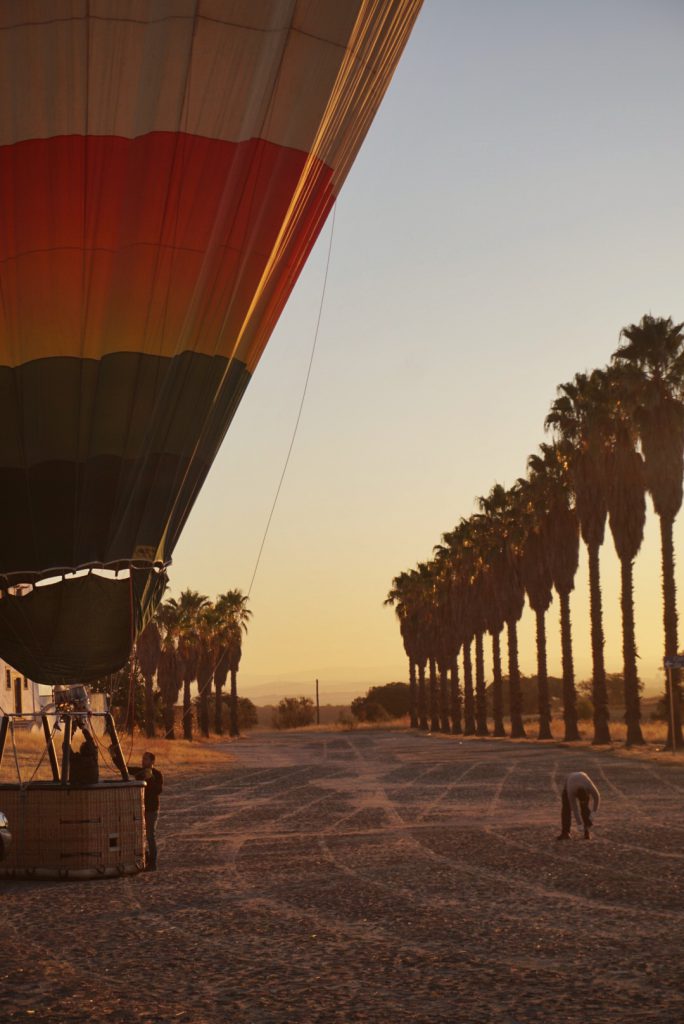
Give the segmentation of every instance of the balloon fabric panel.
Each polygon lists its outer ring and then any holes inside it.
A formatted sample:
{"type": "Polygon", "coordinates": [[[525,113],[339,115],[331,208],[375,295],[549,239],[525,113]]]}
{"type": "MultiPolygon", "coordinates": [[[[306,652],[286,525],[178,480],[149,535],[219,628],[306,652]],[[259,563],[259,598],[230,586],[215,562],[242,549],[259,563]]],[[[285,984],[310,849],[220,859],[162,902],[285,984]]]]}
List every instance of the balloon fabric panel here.
{"type": "Polygon", "coordinates": [[[420,6],[420,0],[163,0],[56,0],[50,3],[0,4],[0,392],[5,428],[0,436],[0,482],[11,499],[0,505],[0,654],[38,681],[83,680],[114,670],[126,660],[132,638],[163,593],[161,567],[166,564],[262,352],[387,87],[420,6]],[[76,642],[80,614],[91,635],[87,644],[76,642]],[[125,580],[93,567],[132,572],[125,580]]]}

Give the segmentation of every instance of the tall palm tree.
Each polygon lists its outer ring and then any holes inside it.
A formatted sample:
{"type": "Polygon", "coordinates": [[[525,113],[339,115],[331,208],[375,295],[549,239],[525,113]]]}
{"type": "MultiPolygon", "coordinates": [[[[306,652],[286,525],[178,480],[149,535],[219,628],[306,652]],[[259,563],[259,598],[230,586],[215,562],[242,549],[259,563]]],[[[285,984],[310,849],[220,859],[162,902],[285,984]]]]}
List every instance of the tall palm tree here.
{"type": "Polygon", "coordinates": [[[414,641],[415,645],[416,663],[418,671],[418,712],[419,728],[423,731],[429,731],[429,722],[428,717],[430,709],[429,695],[426,685],[426,668],[428,664],[430,653],[430,618],[429,571],[426,563],[421,563],[410,573],[411,581],[411,596],[415,625],[414,641]]]}
{"type": "Polygon", "coordinates": [[[621,567],[621,598],[623,653],[623,676],[627,745],[644,743],[640,725],[640,684],[638,679],[633,596],[633,562],[642,544],[646,514],[644,461],[637,447],[637,434],[634,416],[634,402],[640,382],[630,367],[613,367],[608,371],[610,428],[609,449],[607,461],[607,500],[610,526],[621,567]]]}
{"type": "Polygon", "coordinates": [[[218,650],[218,640],[217,636],[218,618],[215,607],[210,601],[200,610],[195,621],[195,626],[199,643],[199,656],[197,662],[197,675],[199,720],[200,732],[207,739],[209,735],[211,687],[218,650]]]}
{"type": "Polygon", "coordinates": [[[175,705],[180,692],[179,681],[179,672],[177,664],[177,650],[172,636],[168,635],[162,639],[157,670],[157,678],[163,704],[164,728],[165,739],[175,740],[175,705]]]}
{"type": "Polygon", "coordinates": [[[436,582],[433,563],[426,562],[418,564],[417,569],[421,578],[422,588],[422,630],[427,652],[427,661],[429,677],[428,704],[429,727],[431,732],[438,732],[440,728],[439,711],[439,697],[436,661],[439,642],[439,628],[437,618],[436,582]]]}
{"type": "Polygon", "coordinates": [[[403,572],[393,579],[392,586],[384,602],[385,605],[394,606],[396,616],[399,622],[400,632],[405,652],[409,662],[409,712],[411,728],[418,728],[417,694],[415,638],[416,625],[415,620],[415,612],[411,604],[411,578],[409,572],[403,572]]]}
{"type": "Polygon", "coordinates": [[[467,736],[476,734],[475,701],[472,661],[472,643],[475,634],[471,631],[467,631],[462,647],[463,669],[463,686],[464,696],[463,707],[464,719],[463,734],[467,736]]]}
{"type": "Polygon", "coordinates": [[[161,654],[161,637],[157,623],[152,618],[138,638],[136,644],[136,657],[145,685],[145,709],[144,724],[146,736],[150,738],[155,737],[154,708],[154,678],[159,662],[161,654]]]}
{"type": "Polygon", "coordinates": [[[554,431],[568,461],[569,475],[575,496],[575,506],[583,539],[587,547],[589,567],[592,660],[592,697],[594,708],[594,744],[610,743],[609,716],[604,657],[604,642],[599,552],[604,539],[607,514],[606,479],[605,408],[606,385],[605,374],[595,369],[591,374],[577,374],[572,381],[559,386],[558,394],[545,421],[545,427],[554,431]]]}
{"type": "Polygon", "coordinates": [[[503,680],[501,664],[501,635],[505,627],[505,617],[494,573],[490,548],[492,538],[485,535],[481,538],[482,550],[482,564],[480,570],[480,583],[482,598],[482,607],[484,623],[492,641],[492,713],[494,725],[493,734],[498,737],[506,736],[503,715],[503,680]]]}
{"type": "Polygon", "coordinates": [[[439,544],[435,549],[435,558],[433,562],[433,569],[435,580],[436,614],[436,660],[439,673],[439,730],[446,734],[451,733],[451,693],[449,681],[449,674],[453,661],[455,642],[452,619],[452,571],[448,550],[439,544]]]}
{"type": "Polygon", "coordinates": [[[508,647],[511,737],[522,738],[526,736],[522,715],[522,692],[519,668],[517,626],[524,607],[524,591],[520,576],[520,543],[519,530],[512,493],[496,483],[487,497],[482,497],[476,500],[481,512],[481,520],[489,538],[489,562],[500,597],[507,629],[508,647]]]}
{"type": "Polygon", "coordinates": [[[183,700],[183,729],[184,739],[191,741],[193,737],[191,687],[193,682],[197,679],[199,662],[202,651],[202,639],[200,623],[201,612],[211,603],[207,597],[194,590],[187,589],[182,591],[177,600],[172,598],[165,601],[163,605],[168,615],[172,616],[175,622],[177,657],[177,666],[182,672],[183,700]]]}
{"type": "MultiPolygon", "coordinates": [[[[464,568],[464,538],[470,528],[467,521],[463,520],[455,529],[442,535],[442,543],[435,548],[438,561],[442,564],[447,592],[445,601],[446,615],[444,626],[446,636],[445,645],[450,652],[449,661],[451,677],[451,684],[449,690],[449,703],[451,718],[451,731],[455,734],[462,734],[463,727],[464,695],[461,690],[459,674],[459,653],[463,647],[465,660],[465,632],[467,628],[469,602],[466,593],[468,586],[467,574],[464,568]]],[[[472,678],[470,684],[468,725],[472,716],[472,678]]]]}
{"type": "Polygon", "coordinates": [[[178,644],[180,633],[180,621],[177,602],[166,601],[158,606],[155,615],[155,621],[159,629],[161,642],[159,659],[157,667],[157,679],[163,703],[164,731],[166,739],[175,740],[175,707],[180,691],[184,669],[183,654],[179,653],[178,644]]]}
{"type": "Polygon", "coordinates": [[[481,540],[475,527],[472,534],[473,551],[475,559],[476,571],[472,581],[470,589],[475,631],[475,710],[476,734],[480,736],[488,735],[486,696],[486,685],[484,667],[484,635],[487,630],[487,616],[485,611],[486,597],[486,580],[485,576],[486,568],[483,560],[481,546],[481,540]]]}
{"type": "MultiPolygon", "coordinates": [[[[460,615],[462,634],[463,680],[463,735],[475,735],[477,731],[477,709],[475,684],[477,684],[477,661],[475,680],[473,676],[472,649],[475,640],[477,660],[477,634],[481,617],[478,602],[480,594],[476,592],[474,585],[479,569],[479,556],[476,543],[476,530],[473,517],[469,519],[461,519],[455,531],[457,549],[458,571],[461,581],[462,599],[460,605],[460,615]]],[[[485,683],[482,676],[481,687],[485,683]]]]}
{"type": "Polygon", "coordinates": [[[553,584],[559,597],[563,691],[564,738],[566,742],[578,740],[577,699],[574,676],[570,606],[570,595],[573,589],[579,558],[579,526],[572,499],[572,494],[567,469],[567,461],[559,444],[541,444],[539,454],[532,454],[528,460],[528,474],[535,487],[544,489],[546,502],[549,512],[546,523],[546,553],[553,584]]]}
{"type": "Polygon", "coordinates": [[[230,589],[216,599],[216,611],[220,621],[225,622],[227,645],[226,650],[231,682],[230,689],[230,736],[235,737],[239,736],[237,676],[242,656],[242,637],[248,633],[248,626],[252,613],[248,606],[249,596],[244,594],[240,589],[230,589]]]}
{"type": "Polygon", "coordinates": [[[548,556],[548,521],[550,510],[547,505],[545,488],[537,483],[533,477],[519,479],[515,489],[516,501],[522,529],[520,566],[521,578],[531,607],[535,615],[539,728],[538,739],[551,739],[551,713],[547,666],[546,621],[545,617],[552,600],[553,583],[548,556]]]}
{"type": "MultiPolygon", "coordinates": [[[[665,657],[678,654],[678,623],[674,566],[673,525],[682,503],[684,467],[684,323],[675,324],[671,318],[661,318],[645,315],[638,324],[632,324],[622,329],[620,337],[624,341],[612,357],[617,365],[633,367],[641,377],[634,414],[643,453],[646,484],[660,522],[665,657]]],[[[675,736],[669,735],[667,742],[682,746],[681,688],[679,670],[672,673],[675,736]]]]}

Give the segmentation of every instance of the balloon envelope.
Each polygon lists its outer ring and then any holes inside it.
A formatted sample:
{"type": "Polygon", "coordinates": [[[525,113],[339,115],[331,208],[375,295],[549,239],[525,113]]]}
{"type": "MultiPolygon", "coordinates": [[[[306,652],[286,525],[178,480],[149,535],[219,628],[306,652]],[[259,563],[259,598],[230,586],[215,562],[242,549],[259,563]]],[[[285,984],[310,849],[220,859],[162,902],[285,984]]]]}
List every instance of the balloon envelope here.
{"type": "Polygon", "coordinates": [[[126,662],[134,637],[163,593],[165,564],[285,302],[377,109],[421,5],[418,0],[69,0],[0,5],[0,403],[4,422],[0,437],[0,655],[38,681],[96,678],[126,662]]]}

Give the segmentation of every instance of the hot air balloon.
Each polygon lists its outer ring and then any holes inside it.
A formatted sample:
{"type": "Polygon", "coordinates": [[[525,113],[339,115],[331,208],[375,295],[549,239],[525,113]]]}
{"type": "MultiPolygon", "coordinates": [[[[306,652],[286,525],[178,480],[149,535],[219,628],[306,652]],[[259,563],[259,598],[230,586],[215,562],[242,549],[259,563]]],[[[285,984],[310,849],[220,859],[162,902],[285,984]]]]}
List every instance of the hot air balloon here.
{"type": "Polygon", "coordinates": [[[0,520],[0,656],[37,681],[78,683],[110,673],[126,662],[134,639],[161,598],[167,565],[194,501],[271,333],[381,101],[420,8],[419,0],[31,0],[0,4],[0,520]]]}

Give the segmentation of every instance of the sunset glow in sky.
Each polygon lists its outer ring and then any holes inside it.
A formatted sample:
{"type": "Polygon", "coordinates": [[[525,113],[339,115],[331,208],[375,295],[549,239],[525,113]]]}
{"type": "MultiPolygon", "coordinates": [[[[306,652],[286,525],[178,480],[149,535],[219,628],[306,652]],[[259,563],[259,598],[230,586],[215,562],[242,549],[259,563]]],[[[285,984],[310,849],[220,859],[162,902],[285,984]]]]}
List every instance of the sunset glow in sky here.
{"type": "MultiPolygon", "coordinates": [[[[684,70],[681,59],[684,8],[677,0],[578,2],[484,0],[477,4],[427,0],[396,75],[338,202],[329,273],[315,358],[299,430],[250,598],[254,618],[244,647],[240,686],[247,697],[311,691],[318,676],[323,699],[408,675],[395,615],[382,604],[394,576],[431,556],[433,547],[496,481],[509,486],[524,472],[527,457],[545,437],[542,425],[558,384],[608,361],[623,327],[648,312],[684,321],[683,262],[684,70]]],[[[188,586],[212,597],[233,586],[248,589],[299,408],[318,318],[330,235],[329,220],[267,348],[177,548],[171,572],[172,594],[188,586]]],[[[657,521],[652,513],[634,577],[641,678],[652,688],[661,683],[662,629],[657,521]]],[[[607,671],[621,671],[618,565],[608,530],[602,556],[607,671]]],[[[584,551],[572,603],[576,678],[590,675],[588,587],[584,551]]],[[[521,668],[535,672],[533,617],[527,609],[520,627],[521,668]]],[[[556,602],[549,613],[549,671],[561,674],[556,602]]],[[[676,552],[684,559],[684,513],[676,527],[676,552]]],[[[680,614],[684,611],[684,580],[680,574],[680,614]]]]}

